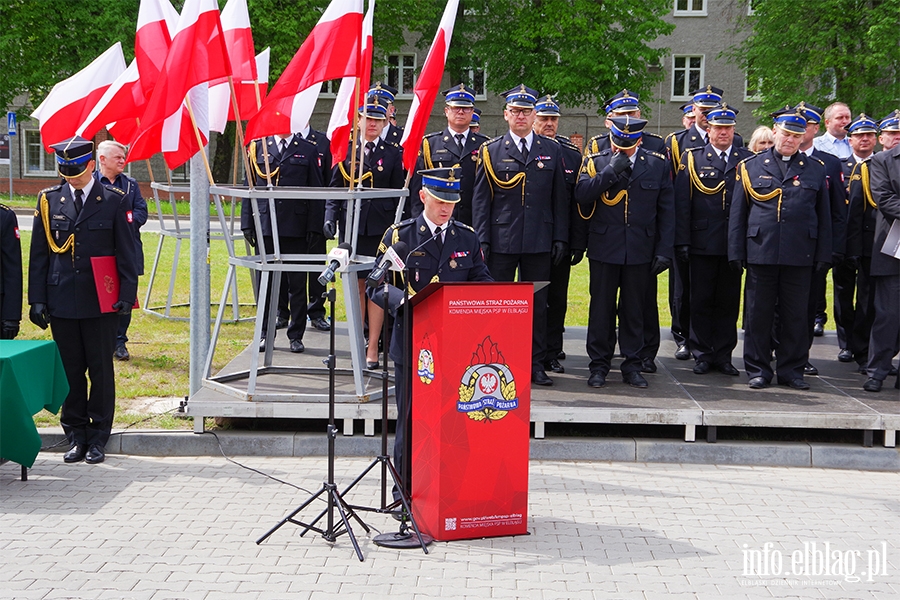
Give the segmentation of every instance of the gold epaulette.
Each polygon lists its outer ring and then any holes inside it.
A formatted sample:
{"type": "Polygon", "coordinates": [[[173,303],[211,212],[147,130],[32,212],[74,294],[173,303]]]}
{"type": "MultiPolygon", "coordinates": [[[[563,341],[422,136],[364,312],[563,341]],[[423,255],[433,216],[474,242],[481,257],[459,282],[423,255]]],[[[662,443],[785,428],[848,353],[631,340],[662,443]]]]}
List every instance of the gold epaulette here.
{"type": "Polygon", "coordinates": [[[1,203],[0,204],[0,209],[7,210],[12,210],[7,206],[1,203]]]}
{"type": "Polygon", "coordinates": [[[59,184],[45,188],[41,190],[38,192],[38,196],[39,196],[47,192],[56,190],[61,189],[64,184],[65,183],[59,183],[59,184]]]}
{"type": "Polygon", "coordinates": [[[815,160],[824,167],[825,165],[824,161],[816,157],[810,156],[808,157],[815,160]]]}
{"type": "Polygon", "coordinates": [[[644,149],[644,152],[649,155],[653,156],[660,159],[664,161],[666,160],[666,156],[665,156],[658,152],[650,150],[644,149]]]}
{"type": "Polygon", "coordinates": [[[115,192],[123,196],[124,196],[126,192],[115,186],[107,184],[103,186],[108,190],[115,192]]]}
{"type": "Polygon", "coordinates": [[[655,138],[664,139],[659,135],[655,133],[646,131],[643,131],[642,134],[644,136],[657,137],[655,138]]]}
{"type": "Polygon", "coordinates": [[[454,220],[453,222],[455,226],[468,230],[474,233],[476,233],[475,232],[474,228],[467,224],[454,220]]]}

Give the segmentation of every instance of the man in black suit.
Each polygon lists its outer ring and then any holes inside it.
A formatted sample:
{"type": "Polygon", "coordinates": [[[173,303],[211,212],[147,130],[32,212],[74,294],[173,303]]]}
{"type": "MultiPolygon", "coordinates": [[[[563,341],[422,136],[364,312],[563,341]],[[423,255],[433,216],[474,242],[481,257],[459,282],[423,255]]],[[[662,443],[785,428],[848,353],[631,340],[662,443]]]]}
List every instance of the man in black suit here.
{"type": "Polygon", "coordinates": [[[55,150],[58,168],[65,181],[40,192],[34,220],[29,266],[29,320],[42,329],[49,327],[58,346],[70,389],[62,407],[60,422],[71,447],[63,456],[66,463],[85,461],[93,464],[103,462],[115,412],[115,377],[113,357],[120,314],[127,314],[136,300],[137,282],[132,215],[123,190],[99,183],[92,175],[95,165],[92,142],[77,136],[51,146],[55,150]],[[118,297],[101,297],[95,279],[95,269],[103,268],[93,259],[113,257],[113,264],[104,276],[119,280],[118,297]],[[90,377],[90,393],[85,373],[90,377]]]}
{"type": "MultiPolygon", "coordinates": [[[[481,240],[488,266],[497,281],[514,281],[518,271],[518,281],[549,281],[552,264],[568,259],[569,205],[566,195],[564,166],[560,144],[533,132],[537,91],[521,85],[504,93],[506,101],[504,116],[510,128],[506,134],[485,143],[480,150],[473,196],[473,224],[481,240]]],[[[553,385],[543,366],[546,351],[546,322],[547,291],[545,287],[535,293],[533,317],[532,382],[537,385],[553,385]]]]}
{"type": "MultiPolygon", "coordinates": [[[[275,187],[323,187],[318,148],[314,144],[293,134],[287,133],[252,141],[248,149],[256,187],[264,188],[270,184],[275,187]]],[[[279,247],[282,254],[310,254],[308,235],[320,231],[324,220],[324,205],[320,200],[275,199],[275,210],[279,247]]],[[[307,272],[287,271],[290,319],[287,330],[291,353],[300,353],[306,349],[302,341],[307,321],[307,272]]],[[[257,204],[262,234],[262,247],[258,245],[257,235],[251,201],[245,198],[242,202],[241,229],[245,238],[261,253],[270,254],[274,252],[274,236],[268,200],[259,200],[257,204]]],[[[264,311],[262,323],[262,338],[259,347],[262,352],[268,326],[269,308],[264,311]]],[[[271,277],[266,300],[277,305],[278,299],[271,296],[271,277]]]]}
{"type": "Polygon", "coordinates": [[[603,387],[610,369],[616,341],[615,329],[618,293],[619,348],[624,357],[621,367],[624,382],[634,387],[645,388],[649,385],[640,372],[642,364],[639,353],[644,345],[644,314],[646,291],[651,279],[672,265],[675,230],[674,192],[666,156],[640,148],[641,132],[648,121],[626,117],[615,117],[611,119],[613,148],[585,158],[575,193],[582,218],[590,222],[587,236],[572,241],[575,252],[586,250],[590,265],[590,302],[587,344],[591,374],[587,382],[590,387],[603,387]]]}
{"type": "Polygon", "coordinates": [[[22,258],[19,230],[17,224],[17,218],[13,210],[0,203],[0,339],[13,339],[18,335],[21,318],[23,283],[22,258]]]}
{"type": "Polygon", "coordinates": [[[412,216],[417,216],[423,211],[423,204],[417,201],[418,192],[421,188],[421,176],[418,171],[427,169],[457,166],[461,168],[461,178],[460,201],[456,204],[453,217],[455,221],[468,224],[472,224],[472,200],[478,151],[481,145],[489,139],[485,136],[471,131],[470,126],[475,110],[475,92],[463,84],[444,91],[445,99],[444,113],[447,120],[447,126],[444,130],[424,135],[416,164],[416,173],[410,180],[409,189],[410,206],[412,216]]]}
{"type": "Polygon", "coordinates": [[[775,119],[775,146],[740,162],[729,222],[728,255],[734,269],[747,268],[745,313],[744,359],[750,387],[755,390],[767,387],[775,374],[770,364],[774,315],[777,307],[781,327],[777,358],[777,381],[796,389],[808,389],[809,385],[803,377],[809,353],[809,311],[810,285],[813,272],[827,270],[832,252],[832,229],[825,168],[821,161],[797,152],[808,125],[802,111],[778,114],[775,119]]]}
{"type": "Polygon", "coordinates": [[[739,162],[753,155],[750,150],[732,145],[737,112],[723,103],[707,113],[709,142],[706,146],[691,148],[682,155],[675,184],[676,216],[675,256],[688,265],[690,277],[690,349],[695,360],[694,373],[705,374],[714,369],[728,375],[740,375],[732,363],[732,353],[737,343],[737,323],[740,307],[742,273],[728,266],[728,222],[735,182],[735,171],[739,162]]]}

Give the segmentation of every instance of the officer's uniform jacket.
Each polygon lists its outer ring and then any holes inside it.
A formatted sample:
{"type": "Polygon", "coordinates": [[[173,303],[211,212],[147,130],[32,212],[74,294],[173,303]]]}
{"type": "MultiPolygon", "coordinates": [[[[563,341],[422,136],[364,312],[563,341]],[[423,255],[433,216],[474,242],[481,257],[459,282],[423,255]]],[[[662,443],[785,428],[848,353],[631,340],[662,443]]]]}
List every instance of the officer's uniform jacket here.
{"type": "MultiPolygon", "coordinates": [[[[274,137],[267,137],[262,144],[259,139],[252,141],[248,150],[254,177],[254,186],[264,189],[267,185],[265,158],[268,154],[269,170],[273,187],[323,187],[319,153],[314,144],[293,136],[289,141],[286,151],[282,154],[274,137]]],[[[275,209],[279,237],[305,237],[309,231],[320,232],[324,219],[324,203],[319,200],[281,199],[275,198],[275,209]]],[[[273,236],[268,199],[258,199],[257,203],[262,227],[262,236],[273,236]]],[[[242,199],[241,229],[255,229],[250,199],[242,199]]]]}
{"type": "Polygon", "coordinates": [[[316,146],[319,154],[320,170],[322,174],[322,184],[325,188],[329,186],[332,173],[332,156],[329,139],[325,133],[310,128],[304,139],[310,143],[316,146]]]}
{"type": "MultiPolygon", "coordinates": [[[[377,139],[374,149],[365,157],[361,171],[357,156],[357,175],[354,179],[354,188],[361,179],[364,188],[403,188],[405,181],[401,148],[377,139]]],[[[374,236],[381,236],[394,221],[399,197],[366,199],[361,202],[360,222],[358,228],[359,235],[374,236]]],[[[333,168],[331,187],[348,188],[350,184],[350,168],[351,158],[349,150],[347,158],[333,168]]],[[[346,201],[329,199],[326,203],[325,220],[343,223],[346,201]]],[[[365,144],[364,138],[359,142],[365,144]]]]}
{"type": "Polygon", "coordinates": [[[118,300],[133,306],[137,291],[137,277],[135,265],[135,248],[129,207],[123,190],[110,186],[105,186],[95,181],[84,201],[83,209],[77,213],[70,187],[66,182],[41,190],[34,220],[30,254],[28,302],[46,304],[51,317],[77,319],[101,317],[101,313],[91,263],[91,257],[115,256],[120,285],[118,300]]]}
{"type": "Polygon", "coordinates": [[[729,260],[745,260],[750,264],[792,266],[813,266],[815,262],[831,262],[832,231],[829,201],[824,165],[821,161],[798,152],[790,159],[784,177],[776,162],[782,159],[770,148],[743,161],[738,168],[729,224],[729,260]]]}
{"type": "Polygon", "coordinates": [[[480,148],[473,195],[473,225],[482,242],[489,243],[492,252],[508,254],[550,253],[554,241],[568,243],[569,217],[569,203],[566,196],[564,167],[560,145],[549,138],[534,133],[527,161],[513,142],[511,135],[507,133],[484,144],[480,148]]]}
{"type": "MultiPolygon", "coordinates": [[[[672,259],[674,254],[675,222],[674,192],[667,160],[663,155],[638,148],[631,172],[617,175],[609,164],[614,152],[605,150],[585,158],[575,193],[581,218],[589,222],[586,246],[588,259],[612,264],[629,265],[648,264],[658,255],[672,259]]],[[[573,243],[573,248],[585,248],[584,239],[573,243]]]]}
{"type": "Polygon", "coordinates": [[[748,149],[732,145],[726,164],[722,165],[718,150],[709,144],[705,146],[689,149],[680,157],[678,174],[675,181],[676,225],[675,246],[689,246],[692,254],[705,255],[728,256],[728,222],[735,183],[735,172],[739,162],[753,155],[748,149]]]}
{"type": "MultiPolygon", "coordinates": [[[[660,136],[654,133],[643,131],[641,146],[646,150],[656,152],[660,154],[666,155],[667,151],[665,140],[660,136]]],[[[607,150],[611,149],[611,143],[609,133],[596,135],[589,139],[585,147],[584,155],[595,154],[603,150],[607,150]]]]}
{"type": "Polygon", "coordinates": [[[399,146],[402,140],[404,130],[401,128],[389,122],[385,128],[381,139],[386,143],[395,146],[399,146]]]}
{"type": "Polygon", "coordinates": [[[854,164],[848,179],[849,211],[848,216],[846,252],[847,256],[864,257],[872,257],[875,236],[877,205],[872,196],[869,165],[869,161],[854,164]]]}
{"type": "Polygon", "coordinates": [[[21,321],[21,314],[23,287],[22,257],[19,232],[17,225],[17,218],[13,210],[4,205],[0,204],[0,321],[21,321]]]}
{"type": "Polygon", "coordinates": [[[136,268],[138,276],[144,275],[144,257],[140,229],[147,221],[149,216],[147,204],[141,193],[139,186],[136,180],[122,173],[116,176],[115,180],[111,182],[97,170],[94,174],[95,180],[105,185],[111,185],[125,192],[125,199],[132,213],[132,228],[134,233],[136,268]]]}
{"type": "MultiPolygon", "coordinates": [[[[699,129],[695,124],[688,129],[684,129],[671,133],[666,137],[664,142],[667,149],[667,155],[671,163],[673,174],[676,173],[679,166],[678,161],[685,151],[697,147],[704,147],[708,143],[701,134],[699,129]]],[[[735,132],[732,144],[733,147],[744,147],[743,138],[735,132]]]]}
{"type": "Polygon", "coordinates": [[[843,175],[843,167],[841,161],[832,155],[814,148],[810,155],[819,160],[825,165],[826,179],[828,186],[832,224],[832,252],[838,254],[845,254],[846,246],[848,211],[848,200],[846,186],[849,179],[843,175]]]}
{"type": "Polygon", "coordinates": [[[410,205],[412,215],[417,216],[423,211],[423,205],[418,197],[421,186],[421,176],[418,172],[423,169],[458,166],[461,168],[460,199],[454,210],[453,219],[466,224],[472,224],[472,200],[478,152],[481,145],[488,140],[487,136],[470,130],[464,140],[464,145],[461,151],[456,143],[455,133],[448,129],[427,135],[423,138],[416,164],[415,173],[410,180],[408,201],[410,205]]]}
{"type": "Polygon", "coordinates": [[[881,252],[887,235],[895,221],[900,218],[900,144],[889,151],[878,152],[869,162],[870,182],[873,200],[878,206],[876,213],[876,227],[873,246],[870,274],[874,276],[900,275],[900,261],[881,252]]]}

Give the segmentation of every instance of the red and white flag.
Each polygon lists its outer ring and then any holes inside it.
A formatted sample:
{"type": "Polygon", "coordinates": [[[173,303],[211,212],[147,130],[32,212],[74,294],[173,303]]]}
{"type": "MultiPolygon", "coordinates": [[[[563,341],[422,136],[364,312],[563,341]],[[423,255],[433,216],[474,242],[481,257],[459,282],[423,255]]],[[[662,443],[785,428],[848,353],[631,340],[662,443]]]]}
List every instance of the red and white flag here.
{"type": "MultiPolygon", "coordinates": [[[[185,132],[185,122],[183,104],[188,92],[200,85],[206,86],[208,81],[227,76],[231,72],[231,68],[223,34],[216,0],[186,0],[166,60],[141,121],[140,127],[129,153],[128,162],[147,159],[157,152],[163,151],[168,167],[175,168],[185,161],[177,162],[188,150],[183,146],[189,139],[193,151],[188,157],[200,150],[194,131],[185,132]]],[[[208,119],[208,103],[204,89],[202,107],[191,104],[197,120],[208,119]]],[[[201,132],[206,128],[197,123],[201,132]]],[[[208,141],[203,139],[203,146],[208,141]]]]}
{"type": "MultiPolygon", "coordinates": [[[[268,87],[270,48],[267,48],[255,57],[258,81],[235,81],[241,119],[245,121],[250,119],[258,112],[262,102],[266,97],[268,87]]],[[[210,98],[210,131],[223,132],[227,122],[236,120],[230,98],[230,91],[227,83],[210,86],[209,90],[210,98]]]]}
{"type": "Polygon", "coordinates": [[[357,74],[361,29],[363,17],[362,0],[332,0],[317,24],[312,30],[269,93],[258,114],[249,120],[246,132],[246,142],[270,135],[294,132],[304,129],[314,109],[323,82],[357,74]]]}
{"type": "MultiPolygon", "coordinates": [[[[232,69],[232,74],[241,119],[248,119],[244,112],[257,111],[255,94],[251,98],[251,104],[245,106],[242,102],[243,98],[238,91],[239,86],[243,81],[254,82],[258,80],[256,60],[248,10],[246,0],[229,0],[221,14],[222,25],[232,69]]],[[[226,78],[210,82],[210,124],[211,130],[222,132],[228,120],[234,120],[230,89],[226,78]]]]}
{"type": "Polygon", "coordinates": [[[459,0],[448,0],[436,35],[414,88],[414,97],[406,123],[402,140],[404,168],[409,171],[414,168],[422,138],[423,138],[434,102],[439,91],[450,43],[452,37],[459,0]]]}
{"type": "Polygon", "coordinates": [[[355,110],[364,103],[369,86],[373,52],[373,20],[375,0],[370,0],[366,14],[363,21],[362,36],[362,45],[357,72],[359,73],[359,84],[358,91],[354,101],[354,93],[356,89],[357,77],[344,77],[341,81],[327,131],[334,164],[342,161],[346,158],[355,110]]]}
{"type": "Polygon", "coordinates": [[[52,151],[50,145],[74,136],[78,127],[85,119],[109,87],[126,68],[121,43],[118,42],[83,69],[67,79],[56,84],[44,100],[30,116],[39,120],[42,142],[48,152],[52,151]]]}
{"type": "Polygon", "coordinates": [[[135,42],[135,59],[145,93],[149,96],[159,77],[160,73],[164,66],[171,42],[177,27],[179,16],[169,0],[141,0],[139,9],[135,42]]]}
{"type": "Polygon", "coordinates": [[[126,145],[130,144],[137,129],[137,121],[146,106],[146,99],[138,72],[137,61],[133,60],[127,68],[106,91],[83,122],[78,128],[76,134],[91,140],[102,128],[107,127],[116,139],[126,145]]]}

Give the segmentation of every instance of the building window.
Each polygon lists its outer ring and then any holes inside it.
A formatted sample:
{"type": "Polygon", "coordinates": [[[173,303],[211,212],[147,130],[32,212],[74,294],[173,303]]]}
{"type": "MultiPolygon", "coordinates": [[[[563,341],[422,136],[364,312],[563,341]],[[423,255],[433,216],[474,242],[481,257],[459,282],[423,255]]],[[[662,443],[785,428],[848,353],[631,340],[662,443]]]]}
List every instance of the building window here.
{"type": "Polygon", "coordinates": [[[336,97],[341,83],[341,79],[337,79],[333,80],[324,81],[320,90],[320,97],[336,97]]]}
{"type": "Polygon", "coordinates": [[[56,171],[55,154],[46,152],[41,143],[40,131],[36,130],[25,130],[23,138],[25,149],[24,153],[25,161],[24,175],[29,176],[40,176],[55,175],[56,171]]]}
{"type": "Polygon", "coordinates": [[[389,85],[399,90],[397,96],[411,96],[414,91],[416,63],[416,54],[388,55],[387,64],[385,68],[385,79],[389,85]]]}
{"type": "Polygon", "coordinates": [[[675,0],[674,16],[707,16],[707,0],[675,0]]]}
{"type": "Polygon", "coordinates": [[[745,83],[744,102],[761,102],[763,98],[761,93],[762,85],[762,78],[753,74],[752,69],[745,74],[745,83]]]}
{"type": "Polygon", "coordinates": [[[747,5],[747,15],[750,16],[754,15],[755,13],[753,5],[753,0],[748,0],[747,5]]]}
{"type": "Polygon", "coordinates": [[[185,163],[171,171],[171,178],[173,182],[183,182],[190,181],[190,160],[185,162],[185,163]]]}
{"type": "Polygon", "coordinates": [[[672,89],[672,100],[683,100],[689,98],[691,92],[698,89],[703,85],[704,58],[703,54],[698,56],[673,56],[672,89]]]}
{"type": "Polygon", "coordinates": [[[486,73],[484,67],[480,68],[471,68],[466,71],[467,79],[467,83],[475,92],[476,100],[486,100],[486,73]]]}

